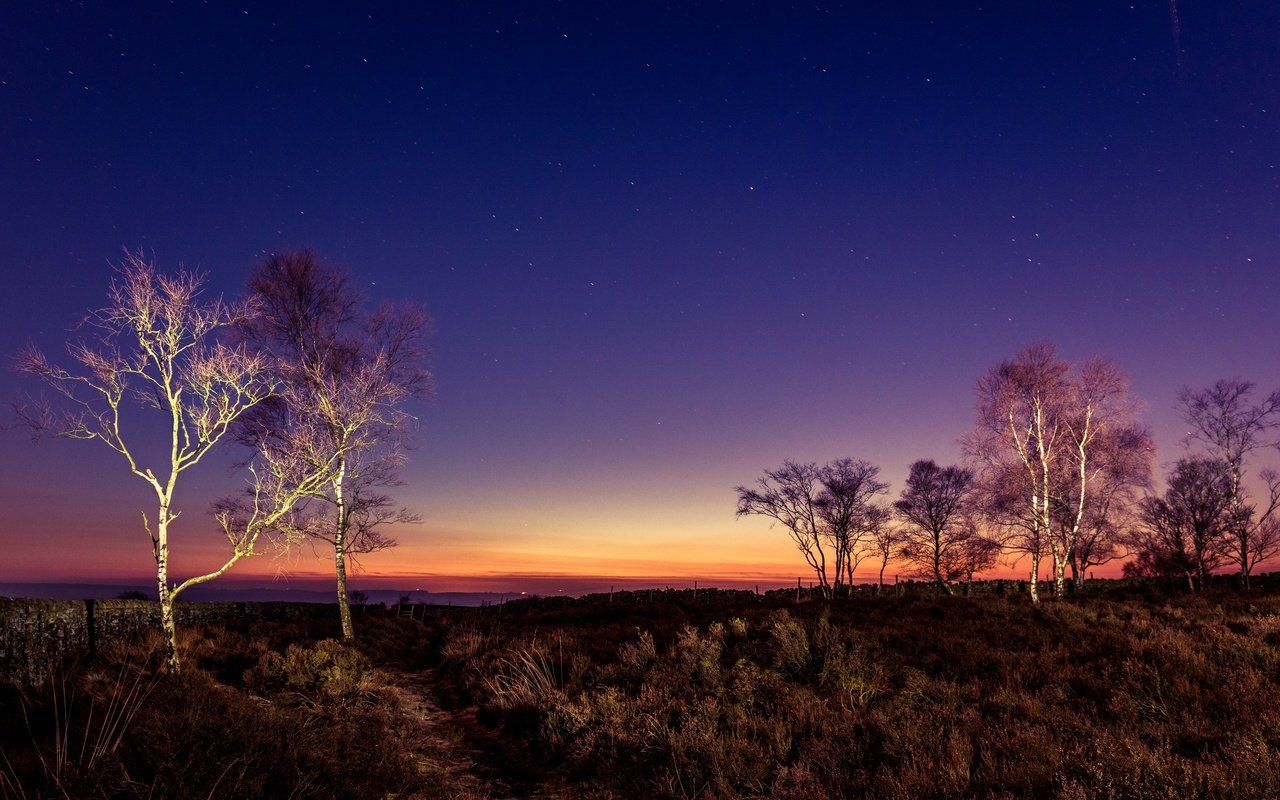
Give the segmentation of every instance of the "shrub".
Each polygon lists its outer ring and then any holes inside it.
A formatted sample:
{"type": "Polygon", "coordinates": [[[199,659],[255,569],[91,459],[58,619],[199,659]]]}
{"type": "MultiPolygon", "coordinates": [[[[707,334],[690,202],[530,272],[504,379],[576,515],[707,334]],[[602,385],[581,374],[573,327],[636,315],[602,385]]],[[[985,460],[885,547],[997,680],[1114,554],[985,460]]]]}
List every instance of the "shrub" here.
{"type": "Polygon", "coordinates": [[[633,643],[625,643],[618,648],[618,661],[623,679],[631,682],[635,682],[640,680],[657,659],[657,651],[654,639],[651,633],[647,631],[641,631],[637,641],[633,643]]]}
{"type": "Polygon", "coordinates": [[[310,647],[290,644],[284,653],[269,652],[263,655],[256,666],[249,670],[244,676],[247,687],[265,694],[288,693],[308,704],[345,705],[362,699],[369,688],[371,665],[368,658],[358,651],[334,640],[323,640],[310,647]]]}
{"type": "Polygon", "coordinates": [[[766,630],[771,643],[772,665],[785,673],[794,677],[798,677],[807,670],[810,661],[809,642],[804,626],[792,617],[784,608],[770,614],[766,622],[766,630]]]}

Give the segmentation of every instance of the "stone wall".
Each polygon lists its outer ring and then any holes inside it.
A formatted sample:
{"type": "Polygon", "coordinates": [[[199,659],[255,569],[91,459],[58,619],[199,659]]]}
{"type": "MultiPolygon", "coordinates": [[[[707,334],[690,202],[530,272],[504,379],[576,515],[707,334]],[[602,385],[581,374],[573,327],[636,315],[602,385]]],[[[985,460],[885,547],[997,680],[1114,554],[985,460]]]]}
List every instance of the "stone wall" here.
{"type": "MultiPolygon", "coordinates": [[[[96,600],[73,601],[0,598],[0,681],[26,685],[37,685],[46,680],[56,666],[68,660],[91,656],[101,648],[134,641],[147,632],[159,630],[159,604],[153,600],[96,600]]],[[[290,603],[177,603],[174,609],[180,635],[183,627],[195,624],[227,624],[254,618],[287,619],[324,615],[337,616],[334,607],[322,604],[290,603]]]]}

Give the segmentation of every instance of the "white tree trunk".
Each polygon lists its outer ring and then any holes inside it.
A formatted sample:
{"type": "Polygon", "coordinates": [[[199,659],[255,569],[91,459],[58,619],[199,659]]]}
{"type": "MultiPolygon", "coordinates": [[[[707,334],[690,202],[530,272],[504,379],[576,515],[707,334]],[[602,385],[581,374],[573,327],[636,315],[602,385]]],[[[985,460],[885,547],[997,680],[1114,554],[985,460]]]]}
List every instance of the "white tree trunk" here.
{"type": "Polygon", "coordinates": [[[346,568],[346,535],[349,523],[348,508],[345,499],[343,483],[346,465],[344,460],[339,468],[334,484],[336,510],[335,555],[336,590],[340,616],[343,640],[349,642],[355,639],[347,589],[346,568]]]}
{"type": "Polygon", "coordinates": [[[1065,575],[1067,559],[1060,543],[1054,542],[1051,546],[1052,559],[1053,563],[1055,597],[1060,600],[1065,597],[1066,591],[1065,575]]]}
{"type": "Polygon", "coordinates": [[[162,501],[158,514],[154,547],[154,553],[157,569],[157,585],[162,629],[166,643],[168,667],[175,672],[180,671],[180,660],[176,638],[176,624],[174,612],[175,597],[170,586],[168,576],[169,547],[168,542],[168,527],[170,516],[168,505],[162,501]]]}

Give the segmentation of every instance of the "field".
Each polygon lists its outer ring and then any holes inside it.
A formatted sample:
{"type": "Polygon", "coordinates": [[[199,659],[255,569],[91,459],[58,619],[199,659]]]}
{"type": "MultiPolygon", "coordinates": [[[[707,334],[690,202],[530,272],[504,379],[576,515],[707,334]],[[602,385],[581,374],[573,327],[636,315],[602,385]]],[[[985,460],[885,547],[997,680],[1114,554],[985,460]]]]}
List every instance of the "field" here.
{"type": "Polygon", "coordinates": [[[1100,585],[1083,595],[1034,607],[1020,595],[943,596],[916,588],[824,602],[778,593],[668,591],[527,600],[490,608],[418,608],[414,620],[377,608],[360,617],[356,647],[335,643],[336,619],[253,619],[184,631],[185,670],[177,676],[158,673],[160,639],[148,636],[64,667],[42,687],[0,689],[0,794],[6,797],[587,798],[1268,798],[1280,797],[1280,594],[1215,588],[1190,596],[1164,586],[1100,585]]]}

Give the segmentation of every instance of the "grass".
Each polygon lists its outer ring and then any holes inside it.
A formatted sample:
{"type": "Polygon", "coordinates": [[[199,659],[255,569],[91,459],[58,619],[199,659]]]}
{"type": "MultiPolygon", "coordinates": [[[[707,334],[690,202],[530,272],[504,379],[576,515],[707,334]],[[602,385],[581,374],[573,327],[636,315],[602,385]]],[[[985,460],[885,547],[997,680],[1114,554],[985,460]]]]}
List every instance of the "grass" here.
{"type": "Polygon", "coordinates": [[[183,645],[189,669],[177,676],[157,673],[159,640],[148,638],[62,671],[60,679],[36,691],[0,686],[0,717],[17,722],[0,728],[0,797],[22,798],[409,798],[524,796],[580,798],[803,798],[820,797],[1039,799],[1280,798],[1280,594],[1219,589],[1190,597],[1132,583],[1115,589],[1033,607],[1017,594],[976,593],[967,599],[914,591],[863,594],[829,603],[796,600],[794,591],[769,596],[709,590],[520,601],[483,609],[433,608],[422,622],[367,611],[354,648],[332,640],[329,622],[247,620],[242,624],[190,629],[183,645]],[[396,683],[407,674],[445,708],[430,726],[396,683]]]}
{"type": "Polygon", "coordinates": [[[925,798],[1276,798],[1280,790],[1280,597],[1230,593],[1187,597],[1158,593],[1133,597],[1086,596],[1033,609],[1019,597],[865,596],[828,604],[773,598],[669,598],[656,605],[584,602],[568,607],[533,603],[441,622],[467,644],[455,647],[446,630],[441,663],[459,705],[473,704],[487,727],[479,732],[513,764],[539,763],[567,785],[566,795],[596,798],[734,798],[835,796],[925,798]],[[537,653],[533,632],[558,641],[555,681],[540,682],[543,662],[512,663],[512,653],[537,653]]]}
{"type": "MultiPolygon", "coordinates": [[[[159,672],[160,640],[147,637],[129,647],[116,648],[90,663],[67,665],[55,682],[28,691],[9,686],[0,691],[0,716],[18,723],[0,727],[0,798],[306,798],[455,797],[447,777],[421,739],[421,726],[403,712],[401,695],[365,652],[322,637],[295,622],[256,622],[237,627],[192,628],[183,642],[185,670],[176,675],[159,672]]],[[[405,631],[376,624],[370,628],[388,641],[370,637],[365,644],[403,653],[405,631]]]]}

